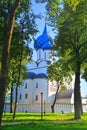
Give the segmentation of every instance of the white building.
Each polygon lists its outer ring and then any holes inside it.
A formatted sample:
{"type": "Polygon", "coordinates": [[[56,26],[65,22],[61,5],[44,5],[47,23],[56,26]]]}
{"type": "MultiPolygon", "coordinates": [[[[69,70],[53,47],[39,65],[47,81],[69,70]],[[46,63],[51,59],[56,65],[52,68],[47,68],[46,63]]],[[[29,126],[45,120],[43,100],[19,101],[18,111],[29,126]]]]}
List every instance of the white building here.
{"type": "Polygon", "coordinates": [[[42,97],[43,99],[43,104],[45,104],[45,111],[47,112],[51,111],[51,104],[53,103],[55,95],[57,88],[57,83],[54,81],[52,82],[48,80],[47,69],[49,65],[53,62],[52,54],[51,52],[52,40],[47,33],[47,29],[45,24],[44,30],[41,36],[39,36],[36,40],[34,44],[34,47],[36,51],[37,55],[37,60],[34,62],[28,64],[28,74],[27,78],[23,81],[23,84],[19,87],[18,92],[18,102],[17,111],[21,111],[26,112],[24,111],[35,112],[40,112],[41,110],[41,93],[43,93],[42,97]]]}
{"type": "MultiPolygon", "coordinates": [[[[45,25],[43,33],[37,38],[34,44],[34,47],[36,51],[37,55],[37,60],[34,62],[28,64],[28,74],[26,79],[24,79],[23,83],[18,89],[18,100],[17,111],[24,112],[41,112],[41,100],[43,103],[43,111],[46,112],[51,112],[51,105],[53,104],[55,97],[55,96],[57,89],[57,83],[54,81],[52,81],[52,82],[48,80],[47,69],[49,65],[53,63],[53,59],[51,49],[52,44],[52,40],[47,33],[47,30],[46,25],[45,25]],[[41,93],[43,94],[41,97],[41,93]]],[[[62,93],[58,95],[57,100],[55,106],[55,112],[74,112],[74,93],[73,91],[74,77],[73,80],[70,85],[66,84],[67,88],[67,91],[62,93]]],[[[83,99],[84,101],[84,111],[87,111],[87,99],[83,99]]]]}

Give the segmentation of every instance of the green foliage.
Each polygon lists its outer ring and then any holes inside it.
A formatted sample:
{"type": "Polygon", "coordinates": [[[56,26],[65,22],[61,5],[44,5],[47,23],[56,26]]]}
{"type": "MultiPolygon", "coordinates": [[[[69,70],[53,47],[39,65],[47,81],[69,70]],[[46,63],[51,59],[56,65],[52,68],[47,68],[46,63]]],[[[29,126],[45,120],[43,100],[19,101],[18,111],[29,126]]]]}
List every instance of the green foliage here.
{"type": "MultiPolygon", "coordinates": [[[[34,36],[34,34],[38,31],[36,30],[35,19],[38,17],[34,15],[31,9],[31,7],[32,5],[30,0],[25,0],[24,2],[23,0],[16,14],[16,18],[14,22],[14,30],[11,45],[10,57],[9,62],[9,70],[8,79],[9,77],[8,84],[8,88],[12,88],[11,87],[12,82],[16,82],[17,80],[19,68],[19,63],[21,56],[21,52],[23,49],[22,60],[22,66],[21,71],[20,84],[23,78],[22,78],[26,70],[26,63],[30,61],[31,59],[31,55],[32,51],[30,47],[29,49],[29,44],[32,40],[34,36]],[[14,77],[12,77],[12,74],[14,70],[14,77]],[[29,57],[28,59],[26,58],[29,57]],[[28,47],[27,45],[28,43],[28,47]]],[[[9,16],[11,12],[10,10],[12,10],[14,5],[16,1],[10,1],[5,0],[0,2],[0,28],[1,26],[0,33],[0,61],[1,63],[2,54],[3,44],[2,44],[4,37],[5,31],[8,23],[9,17],[9,16]]]]}
{"type": "Polygon", "coordinates": [[[64,60],[60,59],[59,61],[53,64],[53,65],[49,66],[49,68],[48,68],[48,73],[49,74],[48,77],[49,79],[51,79],[51,80],[55,80],[60,83],[61,85],[64,84],[64,81],[68,81],[68,84],[70,80],[69,79],[71,79],[71,72],[70,72],[70,69],[69,66],[66,67],[66,62],[64,60]],[[65,64],[65,65],[64,64],[65,64]],[[64,65],[64,66],[63,65],[64,65]]]}
{"type": "Polygon", "coordinates": [[[62,86],[59,90],[59,93],[61,93],[67,90],[66,86],[62,86]]]}
{"type": "MultiPolygon", "coordinates": [[[[55,8],[55,14],[53,13],[53,15],[49,15],[49,18],[52,17],[50,20],[51,20],[52,24],[54,23],[58,33],[56,37],[55,38],[55,43],[54,48],[58,53],[59,60],[57,61],[59,65],[58,67],[56,66],[54,67],[59,68],[61,68],[60,71],[61,69],[60,73],[58,69],[56,69],[56,77],[60,74],[65,77],[67,76],[68,78],[67,74],[69,75],[75,74],[74,94],[74,105],[75,115],[75,119],[80,119],[81,113],[81,108],[79,107],[79,103],[81,107],[81,102],[80,97],[81,99],[80,90],[80,72],[83,72],[83,78],[86,78],[87,54],[87,20],[86,22],[87,16],[87,9],[86,4],[87,6],[87,1],[83,0],[77,0],[76,2],[73,0],[62,0],[62,4],[61,8],[59,3],[57,6],[54,6],[55,8]],[[59,13],[58,11],[59,8],[59,13]],[[57,9],[57,14],[56,12],[57,9]],[[56,16],[54,15],[56,14],[56,16]],[[62,67],[61,65],[62,63],[62,67]],[[62,74],[61,72],[62,70],[62,74]]],[[[49,10],[52,12],[54,11],[54,9],[48,9],[48,12],[49,14],[49,10]]],[[[48,3],[51,7],[51,3],[49,1],[48,3]]],[[[58,2],[61,3],[61,0],[58,2]]],[[[56,0],[54,1],[56,4],[56,0]]],[[[51,74],[53,75],[52,72],[51,74]]],[[[54,78],[55,80],[55,77],[54,78]]]]}
{"type": "MultiPolygon", "coordinates": [[[[76,62],[79,61],[81,62],[81,69],[85,71],[87,69],[85,69],[87,61],[87,56],[86,58],[87,52],[87,26],[86,22],[87,16],[87,10],[86,6],[87,2],[83,0],[84,1],[80,0],[74,1],[68,0],[62,1],[62,7],[61,5],[60,7],[61,1],[55,0],[56,1],[52,2],[54,5],[57,2],[59,2],[59,4],[57,3],[57,6],[54,6],[54,7],[58,14],[54,15],[49,15],[49,17],[53,17],[50,19],[53,25],[53,22],[56,26],[57,31],[58,29],[58,33],[56,37],[55,38],[55,43],[54,48],[57,52],[58,50],[58,56],[59,58],[58,63],[57,62],[54,66],[53,64],[54,69],[56,66],[56,69],[55,70],[53,69],[49,71],[56,71],[50,74],[53,75],[53,73],[57,74],[56,76],[57,78],[54,79],[58,79],[57,75],[61,74],[60,75],[64,76],[65,75],[60,73],[62,73],[66,72],[65,77],[66,77],[68,73],[69,75],[71,74],[67,71],[70,71],[72,75],[72,73],[75,73],[76,69],[76,62]],[[59,73],[59,69],[57,68],[61,68],[61,70],[59,73]],[[62,68],[61,66],[62,63],[62,68]],[[59,13],[58,11],[59,9],[59,13]],[[56,65],[57,63],[58,65],[56,65]],[[61,72],[62,71],[64,72],[61,72]]],[[[49,2],[48,3],[48,14],[50,10],[50,12],[53,12],[52,4],[49,2]],[[51,7],[52,9],[49,9],[49,7],[51,7]]],[[[51,66],[50,69],[52,68],[51,66]]],[[[51,79],[51,76],[50,77],[51,79]]]]}

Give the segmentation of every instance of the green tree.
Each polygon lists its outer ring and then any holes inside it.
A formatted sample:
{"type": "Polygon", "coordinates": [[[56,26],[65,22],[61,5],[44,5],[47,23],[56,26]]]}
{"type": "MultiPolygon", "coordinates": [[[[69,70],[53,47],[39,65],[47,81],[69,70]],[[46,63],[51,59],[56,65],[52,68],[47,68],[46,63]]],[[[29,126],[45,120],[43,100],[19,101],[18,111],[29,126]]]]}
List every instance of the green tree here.
{"type": "MultiPolygon", "coordinates": [[[[55,49],[58,50],[58,55],[62,62],[61,63],[61,64],[66,66],[63,66],[63,71],[65,71],[66,70],[65,75],[69,70],[75,74],[75,78],[74,95],[74,107],[75,113],[74,118],[76,119],[80,119],[82,110],[81,101],[80,84],[80,80],[81,70],[85,72],[85,66],[87,59],[86,57],[87,53],[87,26],[86,22],[87,16],[87,7],[86,9],[87,2],[84,0],[77,0],[76,2],[73,0],[67,0],[60,2],[62,1],[56,0],[54,2],[50,1],[47,6],[48,12],[50,15],[49,19],[51,19],[51,22],[56,25],[55,26],[57,30],[58,33],[55,39],[55,49]],[[54,5],[56,6],[53,6],[54,5]],[[65,70],[64,69],[65,68],[65,70]]],[[[59,59],[58,63],[60,63],[60,61],[59,59]]],[[[60,68],[60,66],[57,67],[60,68]]]]}
{"type": "MultiPolygon", "coordinates": [[[[13,35],[11,48],[10,61],[11,71],[10,73],[11,79],[14,79],[16,80],[14,81],[15,80],[12,80],[11,92],[10,108],[10,112],[12,112],[12,107],[13,97],[12,99],[13,95],[13,83],[15,82],[16,84],[17,85],[16,88],[17,86],[16,91],[16,98],[15,103],[14,118],[15,118],[16,107],[17,105],[16,106],[17,102],[17,90],[20,84],[20,81],[21,83],[23,78],[22,77],[24,76],[24,72],[26,69],[26,63],[29,62],[29,58],[27,60],[27,57],[29,57],[31,58],[31,48],[29,48],[29,43],[27,42],[31,42],[32,39],[30,38],[34,36],[34,32],[35,34],[37,30],[35,28],[35,18],[34,14],[30,11],[30,14],[28,10],[28,14],[25,10],[25,12],[23,12],[22,18],[20,18],[19,22],[14,29],[14,31],[13,35]],[[20,77],[18,81],[17,77],[19,77],[16,75],[18,74],[18,75],[20,74],[20,77]],[[16,76],[16,79],[15,78],[15,74],[16,76]],[[18,72],[20,71],[20,73],[18,72]],[[16,74],[14,73],[18,73],[16,74]],[[20,64],[22,65],[19,65],[20,64]],[[19,71],[16,71],[17,70],[19,71]]],[[[10,81],[11,83],[11,80],[10,81]]]]}
{"type": "Polygon", "coordinates": [[[6,22],[4,23],[5,24],[1,26],[4,26],[5,25],[4,31],[1,40],[2,38],[2,45],[3,45],[1,57],[1,66],[0,81],[0,94],[1,92],[0,97],[0,124],[1,126],[2,116],[4,105],[5,96],[6,92],[7,85],[8,69],[8,61],[10,52],[10,48],[12,36],[13,31],[14,27],[14,25],[15,15],[19,6],[21,1],[19,0],[17,0],[11,4],[11,1],[9,0],[3,1],[5,0],[1,0],[0,3],[1,10],[0,12],[4,15],[0,15],[2,16],[2,21],[6,22]]]}
{"type": "Polygon", "coordinates": [[[50,65],[48,68],[48,78],[53,81],[54,79],[57,83],[57,91],[56,92],[54,101],[51,107],[53,113],[54,111],[54,107],[56,102],[57,96],[60,92],[61,93],[67,89],[67,86],[65,84],[66,81],[69,85],[72,79],[71,75],[71,71],[69,71],[71,69],[67,67],[66,64],[65,60],[61,59],[59,59],[58,62],[54,62],[54,64],[50,65]],[[68,69],[68,72],[67,70],[68,69]]]}
{"type": "Polygon", "coordinates": [[[0,94],[1,92],[0,97],[0,125],[1,125],[3,110],[4,106],[4,102],[7,89],[8,83],[8,74],[10,55],[10,50],[12,38],[13,30],[14,30],[14,26],[18,25],[16,24],[20,19],[23,15],[23,12],[26,10],[27,13],[30,8],[30,4],[31,4],[30,0],[24,0],[26,1],[18,0],[1,0],[0,3],[0,94]],[[18,8],[19,7],[21,8],[18,8]]]}

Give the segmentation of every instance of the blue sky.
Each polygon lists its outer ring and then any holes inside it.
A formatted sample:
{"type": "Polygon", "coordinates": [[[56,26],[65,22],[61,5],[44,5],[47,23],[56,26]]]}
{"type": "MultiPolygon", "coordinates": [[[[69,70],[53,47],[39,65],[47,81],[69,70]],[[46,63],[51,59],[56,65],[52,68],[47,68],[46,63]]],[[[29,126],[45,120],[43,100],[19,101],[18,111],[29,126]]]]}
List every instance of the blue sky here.
{"type": "MultiPolygon", "coordinates": [[[[36,21],[38,27],[37,27],[39,31],[38,34],[36,35],[36,39],[38,36],[41,35],[42,32],[43,32],[44,26],[45,25],[46,10],[45,10],[45,4],[37,4],[35,3],[35,0],[32,0],[33,3],[33,6],[32,7],[34,9],[34,12],[35,14],[41,14],[43,16],[42,19],[38,19],[36,21]]],[[[82,96],[87,96],[87,83],[83,79],[81,79],[81,94],[82,96]]],[[[52,28],[48,26],[47,26],[47,31],[48,31],[48,33],[52,38],[55,36],[54,32],[52,31],[52,28]]],[[[34,58],[36,60],[36,54],[34,55],[34,58]]],[[[34,52],[35,53],[35,52],[34,52]]]]}
{"type": "Polygon", "coordinates": [[[81,92],[82,96],[87,96],[87,81],[86,83],[84,79],[81,79],[81,92]]]}
{"type": "MultiPolygon", "coordinates": [[[[45,3],[39,4],[41,3],[36,4],[35,0],[31,0],[33,1],[33,6],[32,7],[34,11],[35,14],[41,14],[42,16],[42,18],[41,19],[37,19],[36,21],[38,28],[39,32],[40,31],[37,35],[38,37],[43,31],[43,30],[45,23],[46,13],[45,6],[46,4],[45,3]]],[[[54,36],[54,32],[53,32],[51,27],[47,26],[48,34],[54,36]]]]}

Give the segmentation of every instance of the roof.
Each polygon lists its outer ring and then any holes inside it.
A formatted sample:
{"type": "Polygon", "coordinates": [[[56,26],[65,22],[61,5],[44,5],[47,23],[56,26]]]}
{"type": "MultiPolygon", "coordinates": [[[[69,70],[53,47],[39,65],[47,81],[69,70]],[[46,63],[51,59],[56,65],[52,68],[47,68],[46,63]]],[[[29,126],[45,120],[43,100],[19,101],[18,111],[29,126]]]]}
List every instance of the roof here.
{"type": "Polygon", "coordinates": [[[68,89],[68,90],[58,95],[57,98],[58,99],[71,98],[73,91],[73,89],[68,89]]]}
{"type": "Polygon", "coordinates": [[[43,78],[47,78],[47,75],[43,73],[36,74],[33,72],[28,72],[28,74],[25,78],[25,79],[29,78],[27,79],[32,79],[43,78]]]}
{"type": "Polygon", "coordinates": [[[44,29],[44,30],[42,34],[43,35],[41,35],[35,40],[34,47],[36,50],[39,49],[47,50],[51,49],[52,44],[51,46],[52,43],[52,39],[47,33],[46,23],[44,29]]]}
{"type": "Polygon", "coordinates": [[[32,72],[30,72],[29,71],[28,76],[27,78],[32,79],[36,77],[36,74],[32,72]]]}
{"type": "Polygon", "coordinates": [[[35,78],[47,78],[47,75],[43,73],[39,73],[41,74],[37,74],[35,78]]]}

